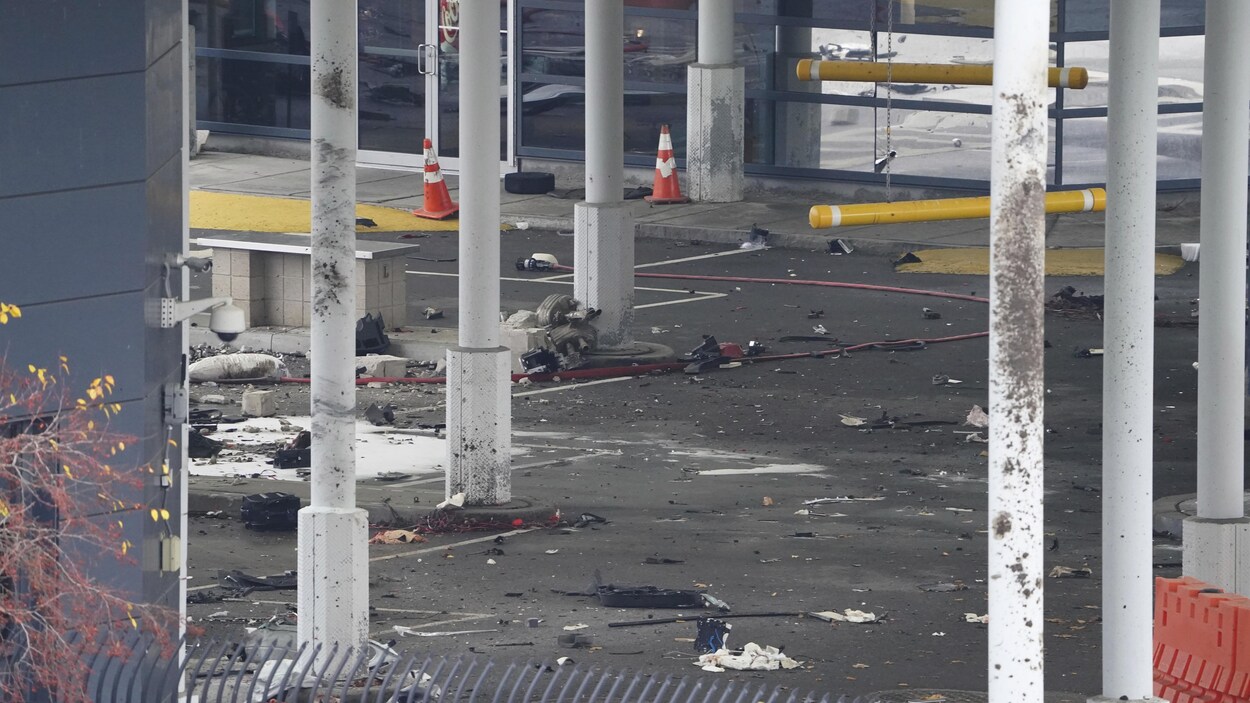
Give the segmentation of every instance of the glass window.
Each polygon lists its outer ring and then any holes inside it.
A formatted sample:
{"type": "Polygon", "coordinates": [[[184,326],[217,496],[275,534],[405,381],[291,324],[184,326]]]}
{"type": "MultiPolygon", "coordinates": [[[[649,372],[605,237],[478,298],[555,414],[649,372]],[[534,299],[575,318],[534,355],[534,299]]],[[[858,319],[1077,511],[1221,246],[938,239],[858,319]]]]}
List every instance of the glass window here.
{"type": "Polygon", "coordinates": [[[1069,67],[1083,67],[1089,71],[1089,82],[1086,88],[1078,90],[1064,90],[1064,107],[1103,107],[1107,105],[1108,93],[1109,41],[1071,42],[1065,45],[1065,65],[1069,67]]]}
{"type": "Polygon", "coordinates": [[[307,0],[188,0],[189,22],[197,28],[196,46],[275,53],[309,55],[309,8],[307,0]]]}
{"type": "MultiPolygon", "coordinates": [[[[1065,0],[1065,32],[1109,32],[1109,0],[1065,0]]],[[[1205,0],[1161,0],[1161,26],[1165,28],[1180,28],[1189,27],[1200,28],[1205,26],[1205,0]]]]}
{"type": "Polygon", "coordinates": [[[310,125],[310,72],[308,66],[258,61],[199,57],[196,63],[197,85],[197,119],[201,120],[267,127],[288,128],[307,130],[310,125]]]}
{"type": "MultiPolygon", "coordinates": [[[[1065,184],[1088,184],[1105,183],[1107,176],[1107,116],[1064,120],[1064,149],[1063,176],[1065,184]]],[[[1197,113],[1183,113],[1172,115],[1160,115],[1157,167],[1159,181],[1200,178],[1201,146],[1201,115],[1197,113]]]]}

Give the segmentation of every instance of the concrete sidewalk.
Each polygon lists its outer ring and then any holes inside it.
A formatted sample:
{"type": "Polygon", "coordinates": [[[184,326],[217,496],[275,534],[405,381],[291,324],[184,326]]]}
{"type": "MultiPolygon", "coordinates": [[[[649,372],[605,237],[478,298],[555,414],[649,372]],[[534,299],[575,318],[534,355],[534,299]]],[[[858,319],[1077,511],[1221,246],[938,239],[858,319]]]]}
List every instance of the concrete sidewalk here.
{"type": "MultiPolygon", "coordinates": [[[[813,180],[807,193],[798,185],[792,193],[748,193],[747,200],[735,203],[696,203],[655,206],[641,200],[631,201],[639,237],[664,238],[726,243],[740,242],[752,224],[771,230],[770,245],[811,250],[826,250],[831,239],[840,238],[865,251],[889,254],[919,247],[988,247],[988,220],[972,220],[814,230],[808,225],[808,209],[815,204],[837,204],[822,183],[813,180]]],[[[310,198],[310,164],[306,160],[213,152],[205,152],[191,162],[190,187],[194,190],[301,198],[310,198]]],[[[501,194],[501,218],[503,222],[541,229],[571,230],[578,191],[565,196],[501,194]]],[[[422,173],[372,168],[358,168],[358,202],[412,210],[423,203],[422,173]]],[[[1156,244],[1165,251],[1177,252],[1181,243],[1198,241],[1197,193],[1160,195],[1156,244]]],[[[1048,247],[1102,247],[1104,242],[1105,217],[1102,213],[1053,215],[1048,217],[1048,247]]],[[[625,186],[650,185],[649,176],[631,172],[625,186]]],[[[558,190],[580,189],[582,181],[557,181],[558,190]]],[[[453,199],[458,199],[458,177],[445,177],[453,199]]]]}

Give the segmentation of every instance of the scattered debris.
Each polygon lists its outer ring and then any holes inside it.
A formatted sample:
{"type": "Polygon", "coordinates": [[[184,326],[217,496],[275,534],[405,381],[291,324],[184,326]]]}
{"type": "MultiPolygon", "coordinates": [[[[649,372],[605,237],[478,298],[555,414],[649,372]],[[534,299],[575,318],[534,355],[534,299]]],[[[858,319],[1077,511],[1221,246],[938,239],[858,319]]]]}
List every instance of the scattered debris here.
{"type": "Polygon", "coordinates": [[[874,613],[848,608],[841,612],[833,611],[822,611],[809,613],[811,616],[828,622],[845,622],[861,624],[877,623],[879,620],[878,616],[874,613]]]}
{"type": "Polygon", "coordinates": [[[957,379],[953,379],[945,374],[936,374],[932,376],[931,381],[933,385],[958,385],[963,383],[963,381],[957,379]]]}
{"type": "Polygon", "coordinates": [[[961,581],[955,581],[953,582],[941,582],[926,584],[922,584],[917,587],[924,592],[954,592],[968,590],[968,587],[961,581]]]}
{"type": "Polygon", "coordinates": [[[557,643],[560,647],[569,648],[588,648],[593,646],[593,640],[589,635],[571,633],[567,634],[562,634],[557,637],[557,643]]]}
{"type": "Polygon", "coordinates": [[[724,613],[728,613],[732,610],[728,603],[718,598],[707,593],[700,593],[701,597],[705,606],[714,608],[724,613]]]}
{"type": "Polygon", "coordinates": [[[978,615],[974,612],[964,613],[965,622],[977,624],[988,624],[989,620],[989,614],[982,615],[978,615]]]}
{"type": "Polygon", "coordinates": [[[550,271],[554,268],[552,263],[544,259],[531,257],[527,258],[520,258],[516,260],[515,265],[516,269],[520,271],[534,271],[545,272],[550,271]]]}
{"type": "Polygon", "coordinates": [[[311,433],[306,430],[302,430],[289,440],[284,448],[277,450],[272,460],[275,468],[282,469],[307,468],[311,466],[311,433]]]}
{"type": "Polygon", "coordinates": [[[459,509],[463,507],[466,496],[462,491],[451,496],[437,505],[436,508],[440,510],[445,510],[449,508],[455,509],[459,509]]]}
{"type": "Polygon", "coordinates": [[[590,524],[606,524],[609,522],[607,519],[592,513],[584,512],[579,515],[578,519],[574,522],[573,527],[578,528],[583,528],[590,524]]]}
{"type": "Polygon", "coordinates": [[[410,627],[399,625],[394,625],[393,630],[402,637],[410,636],[423,637],[439,637],[471,634],[499,632],[499,629],[478,629],[454,631],[439,631],[423,632],[410,627]]]}
{"type": "Polygon", "coordinates": [[[828,252],[833,255],[845,255],[853,252],[854,250],[850,243],[842,239],[834,239],[829,241],[828,246],[828,252]]]}
{"type": "Polygon", "coordinates": [[[289,375],[284,361],[278,357],[267,354],[241,352],[233,354],[225,354],[204,358],[189,365],[187,369],[188,380],[193,383],[215,382],[256,383],[275,382],[281,378],[289,375]]]}
{"type": "Polygon", "coordinates": [[[819,335],[828,335],[828,330],[821,323],[813,327],[813,332],[819,335]]]}
{"type": "Polygon", "coordinates": [[[810,310],[807,316],[808,319],[818,319],[823,318],[824,314],[824,309],[820,310],[810,310]]]}
{"type": "Polygon", "coordinates": [[[728,623],[721,619],[700,617],[696,621],[696,636],[694,640],[694,651],[705,654],[727,649],[727,639],[733,624],[728,623]]]}
{"type": "Polygon", "coordinates": [[[366,313],[363,317],[357,320],[355,331],[355,356],[363,356],[370,354],[381,354],[389,348],[390,342],[389,338],[385,333],[385,323],[382,315],[375,316],[371,313],[366,313]]]}
{"type": "Polygon", "coordinates": [[[421,543],[429,541],[423,536],[410,530],[402,529],[394,529],[381,532],[373,536],[368,542],[370,544],[385,544],[389,545],[413,543],[421,543]]]}
{"type": "Polygon", "coordinates": [[[253,530],[293,530],[297,528],[298,514],[300,507],[300,497],[291,494],[280,492],[272,492],[248,495],[243,498],[240,513],[245,528],[253,530]]]}
{"type": "Polygon", "coordinates": [[[212,458],[219,454],[224,447],[223,443],[205,436],[201,434],[199,430],[191,430],[188,434],[188,454],[189,458],[212,458]]]}
{"type": "Polygon", "coordinates": [[[423,310],[423,314],[426,320],[442,319],[444,318],[444,314],[442,310],[432,307],[427,307],[423,310]]]}
{"type": "Polygon", "coordinates": [[[988,444],[989,440],[980,433],[978,432],[973,432],[965,435],[965,443],[977,443],[988,444]]]}
{"type": "Polygon", "coordinates": [[[740,248],[746,250],[761,250],[767,248],[767,239],[770,234],[769,230],[759,227],[753,223],[749,231],[747,240],[742,244],[740,248]]]}
{"type": "Polygon", "coordinates": [[[1060,565],[1056,565],[1048,574],[1049,578],[1088,578],[1092,576],[1092,569],[1088,567],[1084,567],[1074,568],[1060,565]]]}
{"type": "Polygon", "coordinates": [[[581,623],[574,625],[567,625],[562,628],[565,631],[572,632],[588,628],[589,626],[583,623],[581,623]]]}
{"type": "Polygon", "coordinates": [[[561,550],[557,549],[549,549],[544,551],[544,553],[548,555],[552,555],[556,554],[561,550]]]}
{"type": "Polygon", "coordinates": [[[922,315],[923,319],[930,320],[936,320],[941,319],[941,314],[927,307],[922,307],[922,315]]]}
{"type": "Polygon", "coordinates": [[[373,228],[378,226],[374,220],[370,218],[365,218],[359,217],[354,219],[357,226],[362,226],[366,227],[373,228]]]}
{"type": "Polygon", "coordinates": [[[989,418],[987,413],[978,405],[974,405],[968,414],[965,420],[964,425],[980,428],[987,428],[989,424],[989,418]]]}
{"type": "Polygon", "coordinates": [[[1090,358],[1104,355],[1104,349],[1100,348],[1086,348],[1078,347],[1074,349],[1074,356],[1077,358],[1090,358]]]}
{"type": "Polygon", "coordinates": [[[893,266],[897,267],[904,264],[915,263],[920,263],[923,261],[912,252],[908,252],[899,258],[893,261],[893,266]]]}
{"type": "Polygon", "coordinates": [[[1079,292],[1072,286],[1064,286],[1045,302],[1045,308],[1049,311],[1071,314],[1089,317],[1099,317],[1101,312],[1104,308],[1105,298],[1100,295],[1086,295],[1079,292]]]}
{"type": "Polygon", "coordinates": [[[866,418],[852,416],[841,414],[839,415],[842,424],[846,426],[855,427],[861,426],[867,424],[866,418]]]}
{"type": "Polygon", "coordinates": [[[218,570],[218,576],[219,584],[224,588],[233,591],[236,596],[242,597],[256,591],[292,590],[297,588],[297,574],[293,571],[288,571],[281,575],[268,577],[258,577],[250,575],[238,570],[218,570]]]}
{"type": "Polygon", "coordinates": [[[389,404],[382,406],[374,402],[364,411],[364,416],[373,426],[393,425],[396,418],[395,412],[396,408],[393,404],[389,404]]]}
{"type": "Polygon", "coordinates": [[[763,507],[767,507],[775,505],[774,499],[768,496],[764,496],[761,503],[763,507]]]}
{"type": "Polygon", "coordinates": [[[650,565],[672,565],[685,563],[684,560],[661,557],[646,557],[642,563],[650,565]]]}
{"type": "Polygon", "coordinates": [[[772,671],[780,669],[795,669],[802,665],[799,662],[781,653],[779,649],[771,646],[761,647],[753,642],[748,642],[739,654],[723,649],[716,652],[701,655],[695,664],[705,671],[714,672],[722,672],[727,669],[740,670],[772,671]]]}
{"type": "Polygon", "coordinates": [[[885,500],[884,496],[863,497],[845,496],[838,497],[820,498],[803,501],[803,505],[815,505],[835,503],[860,502],[876,502],[885,500]]]}

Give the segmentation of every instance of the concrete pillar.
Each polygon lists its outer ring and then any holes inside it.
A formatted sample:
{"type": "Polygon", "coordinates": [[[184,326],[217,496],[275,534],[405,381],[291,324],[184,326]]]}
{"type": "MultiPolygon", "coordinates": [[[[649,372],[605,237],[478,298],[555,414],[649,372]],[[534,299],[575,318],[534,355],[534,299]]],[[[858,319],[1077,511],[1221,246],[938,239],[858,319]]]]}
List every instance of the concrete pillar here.
{"type": "Polygon", "coordinates": [[[623,0],[597,0],[586,7],[586,202],[575,204],[575,255],[574,296],[584,304],[603,311],[594,324],[598,332],[598,346],[604,349],[627,346],[632,340],[634,289],[634,225],[632,216],[623,201],[623,95],[623,0]]]}
{"type": "Polygon", "coordinates": [[[1044,198],[1046,181],[1047,143],[1046,117],[1049,3],[997,0],[995,6],[995,47],[992,110],[989,409],[990,419],[988,607],[989,611],[988,656],[989,700],[995,703],[1042,703],[1044,695],[1043,664],[1043,404],[1044,198]]]}
{"type": "Polygon", "coordinates": [[[735,202],[743,199],[744,86],[745,68],[734,64],[734,2],[700,2],[698,9],[698,62],[688,67],[687,128],[687,166],[688,196],[696,201],[715,202],[735,202]]]}
{"type": "Polygon", "coordinates": [[[299,608],[298,638],[301,643],[320,647],[318,661],[327,662],[334,647],[366,647],[368,636],[368,565],[366,512],[356,507],[354,342],[355,336],[355,167],[357,144],[357,33],[355,5],[332,0],[312,0],[310,16],[311,40],[312,267],[311,374],[312,432],[310,505],[299,512],[298,538],[299,608]]]}
{"type": "Polygon", "coordinates": [[[1106,244],[1106,304],[1104,334],[1103,429],[1103,511],[1102,548],[1103,570],[1102,695],[1090,701],[1157,700],[1153,698],[1153,576],[1152,569],[1154,305],[1154,284],[1158,58],[1160,15],[1160,0],[1112,0],[1110,11],[1109,125],[1106,244]]]}
{"type": "Polygon", "coordinates": [[[500,346],[499,325],[500,283],[499,216],[500,211],[499,152],[500,134],[498,81],[500,58],[498,6],[483,2],[460,3],[460,76],[493,77],[489,80],[461,80],[460,85],[459,134],[476,136],[460,143],[460,180],[459,297],[460,303],[459,346],[448,350],[448,405],[447,412],[448,466],[445,488],[448,496],[464,492],[466,505],[499,505],[511,501],[511,444],[510,369],[507,349],[500,346]]]}
{"type": "Polygon", "coordinates": [[[1250,140],[1250,78],[1243,69],[1250,60],[1250,4],[1239,0],[1208,0],[1204,72],[1203,146],[1200,238],[1203,256],[1200,296],[1202,303],[1199,332],[1198,409],[1198,516],[1186,521],[1184,531],[1183,572],[1230,591],[1250,595],[1250,560],[1245,559],[1250,543],[1244,511],[1244,390],[1247,174],[1247,145],[1250,140]]]}

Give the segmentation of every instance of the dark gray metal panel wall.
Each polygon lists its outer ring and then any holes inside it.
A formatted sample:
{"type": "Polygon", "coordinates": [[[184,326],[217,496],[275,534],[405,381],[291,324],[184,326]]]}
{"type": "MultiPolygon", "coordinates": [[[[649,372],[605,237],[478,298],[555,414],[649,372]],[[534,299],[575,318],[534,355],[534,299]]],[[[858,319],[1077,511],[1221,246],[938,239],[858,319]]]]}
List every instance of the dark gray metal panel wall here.
{"type": "MultiPolygon", "coordinates": [[[[183,351],[180,330],[159,330],[157,310],[165,287],[161,263],[166,253],[182,251],[181,6],[177,0],[0,0],[0,229],[0,300],[22,305],[24,316],[0,329],[0,348],[10,364],[54,366],[58,353],[68,355],[73,373],[69,386],[75,389],[105,372],[118,381],[114,398],[124,406],[112,428],[137,437],[115,467],[142,473],[143,485],[129,500],[179,513],[177,484],[165,496],[158,479],[167,436],[162,399],[163,384],[180,382],[183,351]],[[141,468],[151,461],[159,468],[154,475],[141,468]]],[[[137,548],[134,566],[100,565],[99,578],[124,588],[136,598],[177,607],[178,575],[158,572],[159,540],[164,526],[152,520],[145,509],[120,516],[137,548]]],[[[181,472],[175,449],[170,461],[175,477],[181,472]]],[[[176,295],[182,288],[177,274],[168,284],[176,295]]]]}

